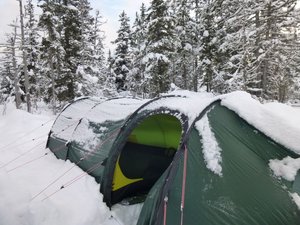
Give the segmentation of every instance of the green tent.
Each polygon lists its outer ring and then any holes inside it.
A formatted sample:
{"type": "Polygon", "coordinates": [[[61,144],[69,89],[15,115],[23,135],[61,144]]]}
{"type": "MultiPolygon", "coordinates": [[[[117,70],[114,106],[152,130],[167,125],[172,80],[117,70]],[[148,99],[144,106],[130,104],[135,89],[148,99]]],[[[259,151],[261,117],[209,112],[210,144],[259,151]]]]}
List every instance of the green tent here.
{"type": "MultiPolygon", "coordinates": [[[[71,138],[67,140],[56,135],[64,126],[60,124],[60,119],[54,124],[49,136],[48,146],[60,159],[69,159],[96,178],[101,185],[101,190],[108,207],[125,199],[144,199],[144,204],[137,225],[181,225],[194,225],[228,224],[233,225],[252,224],[293,225],[300,224],[300,212],[290,195],[292,193],[299,193],[299,179],[290,182],[276,178],[268,166],[270,159],[281,159],[289,156],[293,158],[299,157],[296,153],[277,143],[240,117],[233,111],[222,105],[222,101],[217,98],[203,98],[181,95],[183,96],[165,96],[145,102],[133,99],[123,99],[102,100],[97,103],[97,107],[90,107],[78,121],[71,138]],[[58,150],[64,141],[66,145],[62,150],[58,150]]],[[[60,114],[58,118],[67,114],[71,105],[60,114]]],[[[84,99],[80,101],[90,101],[90,99],[84,99]]],[[[83,104],[76,101],[74,104],[83,104]]]]}

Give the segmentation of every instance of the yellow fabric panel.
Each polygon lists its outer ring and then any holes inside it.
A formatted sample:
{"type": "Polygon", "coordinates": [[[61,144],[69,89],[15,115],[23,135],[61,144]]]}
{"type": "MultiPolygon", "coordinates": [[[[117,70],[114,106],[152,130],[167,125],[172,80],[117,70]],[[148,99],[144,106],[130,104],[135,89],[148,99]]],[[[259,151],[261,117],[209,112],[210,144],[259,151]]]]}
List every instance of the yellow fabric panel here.
{"type": "Polygon", "coordinates": [[[119,157],[115,168],[113,179],[112,190],[113,191],[115,191],[128,185],[139,181],[143,180],[143,178],[134,179],[130,179],[126,177],[125,176],[122,171],[119,164],[119,157]]]}

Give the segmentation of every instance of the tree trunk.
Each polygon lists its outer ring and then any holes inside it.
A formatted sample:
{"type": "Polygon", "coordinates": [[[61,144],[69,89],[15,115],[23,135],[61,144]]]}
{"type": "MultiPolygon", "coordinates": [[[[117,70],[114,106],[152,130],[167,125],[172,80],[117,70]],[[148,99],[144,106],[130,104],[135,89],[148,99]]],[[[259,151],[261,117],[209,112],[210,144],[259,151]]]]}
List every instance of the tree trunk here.
{"type": "Polygon", "coordinates": [[[22,0],[19,0],[20,16],[21,35],[21,47],[22,51],[23,69],[25,81],[25,91],[27,107],[27,111],[30,112],[31,112],[31,105],[29,89],[29,78],[28,73],[27,58],[27,54],[25,50],[25,39],[24,30],[23,13],[23,9],[22,0]]]}
{"type": "Polygon", "coordinates": [[[195,57],[194,64],[193,79],[193,91],[197,92],[198,90],[198,59],[196,55],[195,57]]]}
{"type": "Polygon", "coordinates": [[[13,39],[11,43],[12,59],[13,68],[14,72],[14,82],[15,96],[16,108],[19,109],[20,109],[21,101],[20,93],[20,89],[18,85],[19,80],[18,77],[18,71],[16,59],[15,48],[17,32],[17,28],[18,27],[14,26],[14,34],[13,39]]]}
{"type": "Polygon", "coordinates": [[[56,112],[56,101],[55,84],[54,70],[53,61],[53,54],[50,54],[49,60],[50,72],[49,70],[51,79],[52,90],[51,88],[52,92],[52,107],[53,113],[55,116],[56,112]]]}
{"type": "MultiPolygon", "coordinates": [[[[263,64],[261,80],[262,88],[262,97],[266,97],[267,93],[267,79],[269,68],[269,54],[267,53],[264,59],[264,63],[263,64]]],[[[272,26],[271,15],[271,4],[270,2],[267,6],[267,27],[265,35],[265,40],[268,41],[270,40],[271,24],[272,26]]]]}

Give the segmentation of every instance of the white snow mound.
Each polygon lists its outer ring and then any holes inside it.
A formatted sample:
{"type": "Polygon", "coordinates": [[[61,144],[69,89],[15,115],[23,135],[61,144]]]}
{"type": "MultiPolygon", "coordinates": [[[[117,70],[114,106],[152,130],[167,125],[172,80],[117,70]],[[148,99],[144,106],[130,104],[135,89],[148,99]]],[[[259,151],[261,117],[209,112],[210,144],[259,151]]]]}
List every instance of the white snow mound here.
{"type": "Polygon", "coordinates": [[[281,177],[289,181],[294,181],[297,174],[297,172],[300,168],[300,158],[295,159],[288,156],[288,157],[285,158],[281,160],[276,159],[272,160],[270,160],[269,165],[272,170],[276,176],[281,177]]]}
{"type": "Polygon", "coordinates": [[[221,104],[234,111],[242,118],[275,141],[290,149],[296,153],[300,155],[300,111],[286,105],[278,103],[261,104],[261,103],[253,99],[248,93],[244,92],[233,92],[233,93],[221,96],[221,104]]]}

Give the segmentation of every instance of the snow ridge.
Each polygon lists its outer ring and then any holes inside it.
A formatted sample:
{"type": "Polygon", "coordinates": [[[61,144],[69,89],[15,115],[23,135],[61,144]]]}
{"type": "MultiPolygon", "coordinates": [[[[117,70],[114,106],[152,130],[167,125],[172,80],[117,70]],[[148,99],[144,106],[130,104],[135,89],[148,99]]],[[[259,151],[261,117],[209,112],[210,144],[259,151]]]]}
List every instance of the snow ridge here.
{"type": "Polygon", "coordinates": [[[296,193],[290,193],[290,197],[291,196],[293,201],[294,201],[300,211],[300,196],[296,193]]]}
{"type": "Polygon", "coordinates": [[[199,133],[202,138],[203,149],[204,159],[206,163],[207,168],[209,169],[216,174],[220,176],[222,176],[222,169],[221,164],[222,160],[221,155],[221,150],[213,133],[210,127],[207,115],[205,115],[202,119],[197,122],[196,122],[195,126],[199,133]]]}
{"type": "Polygon", "coordinates": [[[220,96],[221,104],[237,113],[243,119],[271,138],[276,142],[279,143],[295,152],[295,153],[300,154],[300,140],[299,136],[300,132],[300,113],[295,109],[283,104],[277,103],[262,104],[258,101],[252,98],[250,94],[241,91],[237,91],[229,94],[220,96]]]}

